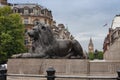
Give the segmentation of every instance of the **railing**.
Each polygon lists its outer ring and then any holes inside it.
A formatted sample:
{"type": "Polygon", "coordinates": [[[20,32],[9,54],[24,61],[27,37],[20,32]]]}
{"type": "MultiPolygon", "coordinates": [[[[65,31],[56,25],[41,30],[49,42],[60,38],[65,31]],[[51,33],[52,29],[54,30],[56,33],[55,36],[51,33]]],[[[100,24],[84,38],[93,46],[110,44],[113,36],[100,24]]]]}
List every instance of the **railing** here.
{"type": "Polygon", "coordinates": [[[7,70],[5,69],[0,69],[0,80],[7,80],[7,77],[27,77],[31,78],[29,77],[42,78],[47,78],[47,80],[56,80],[54,79],[59,78],[72,79],[85,79],[89,80],[94,79],[98,79],[107,80],[105,79],[110,80],[120,80],[120,71],[117,71],[118,75],[119,76],[78,76],[72,75],[74,76],[70,75],[55,75],[55,71],[56,72],[54,68],[51,67],[46,70],[47,74],[46,76],[44,75],[38,75],[24,74],[7,74],[7,70]]]}

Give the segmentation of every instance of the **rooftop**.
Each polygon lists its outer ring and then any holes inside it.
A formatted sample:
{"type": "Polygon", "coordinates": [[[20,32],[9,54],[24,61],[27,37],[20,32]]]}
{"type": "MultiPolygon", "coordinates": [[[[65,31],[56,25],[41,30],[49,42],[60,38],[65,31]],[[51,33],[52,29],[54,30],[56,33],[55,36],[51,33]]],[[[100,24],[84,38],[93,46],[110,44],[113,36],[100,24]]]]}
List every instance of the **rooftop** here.
{"type": "Polygon", "coordinates": [[[120,15],[118,15],[114,17],[111,28],[114,29],[118,27],[120,27],[120,15]]]}
{"type": "Polygon", "coordinates": [[[12,4],[12,7],[22,8],[26,7],[30,8],[39,7],[42,9],[47,9],[47,8],[38,4],[34,3],[18,3],[16,4],[12,4]]]}

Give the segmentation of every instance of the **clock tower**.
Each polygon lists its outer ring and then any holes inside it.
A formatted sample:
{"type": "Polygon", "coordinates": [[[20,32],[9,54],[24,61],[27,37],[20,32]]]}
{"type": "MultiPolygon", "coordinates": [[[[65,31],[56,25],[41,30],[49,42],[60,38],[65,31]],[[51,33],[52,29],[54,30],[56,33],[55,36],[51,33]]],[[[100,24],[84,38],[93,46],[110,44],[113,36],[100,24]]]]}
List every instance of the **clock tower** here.
{"type": "Polygon", "coordinates": [[[89,42],[88,49],[88,53],[91,53],[89,52],[93,53],[94,51],[94,47],[91,37],[89,42]]]}

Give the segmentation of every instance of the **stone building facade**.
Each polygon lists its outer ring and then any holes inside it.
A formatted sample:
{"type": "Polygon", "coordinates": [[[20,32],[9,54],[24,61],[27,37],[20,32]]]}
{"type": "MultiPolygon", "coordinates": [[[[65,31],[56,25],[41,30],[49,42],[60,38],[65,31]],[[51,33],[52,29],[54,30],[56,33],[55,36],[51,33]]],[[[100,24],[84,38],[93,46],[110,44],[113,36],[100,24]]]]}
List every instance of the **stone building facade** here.
{"type": "Polygon", "coordinates": [[[68,39],[73,40],[74,38],[68,30],[69,29],[65,27],[64,24],[58,24],[57,26],[55,25],[54,24],[52,28],[51,26],[54,36],[56,37],[54,38],[61,39],[68,39]]]}
{"type": "Polygon", "coordinates": [[[12,9],[13,9],[13,13],[19,13],[21,16],[24,24],[28,26],[26,28],[30,27],[38,22],[45,23],[43,24],[50,25],[51,27],[53,20],[53,19],[51,11],[46,8],[43,7],[37,4],[13,4],[12,9]]]}
{"type": "Polygon", "coordinates": [[[111,27],[110,29],[109,27],[109,31],[104,41],[103,47],[104,55],[104,59],[109,60],[120,60],[120,15],[116,15],[113,20],[111,27]]]}
{"type": "Polygon", "coordinates": [[[7,5],[7,0],[0,0],[0,4],[3,5],[7,5]]]}

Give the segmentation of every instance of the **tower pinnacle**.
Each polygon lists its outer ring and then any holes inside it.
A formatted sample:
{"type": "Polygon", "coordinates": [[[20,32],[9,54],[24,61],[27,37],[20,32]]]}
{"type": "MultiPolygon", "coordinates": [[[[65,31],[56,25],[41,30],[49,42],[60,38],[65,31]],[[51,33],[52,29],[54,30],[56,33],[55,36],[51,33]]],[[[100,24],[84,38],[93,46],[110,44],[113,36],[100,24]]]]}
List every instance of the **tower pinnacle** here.
{"type": "Polygon", "coordinates": [[[91,37],[89,43],[88,48],[88,52],[91,53],[89,52],[93,53],[94,51],[94,46],[92,40],[92,39],[91,37]]]}

